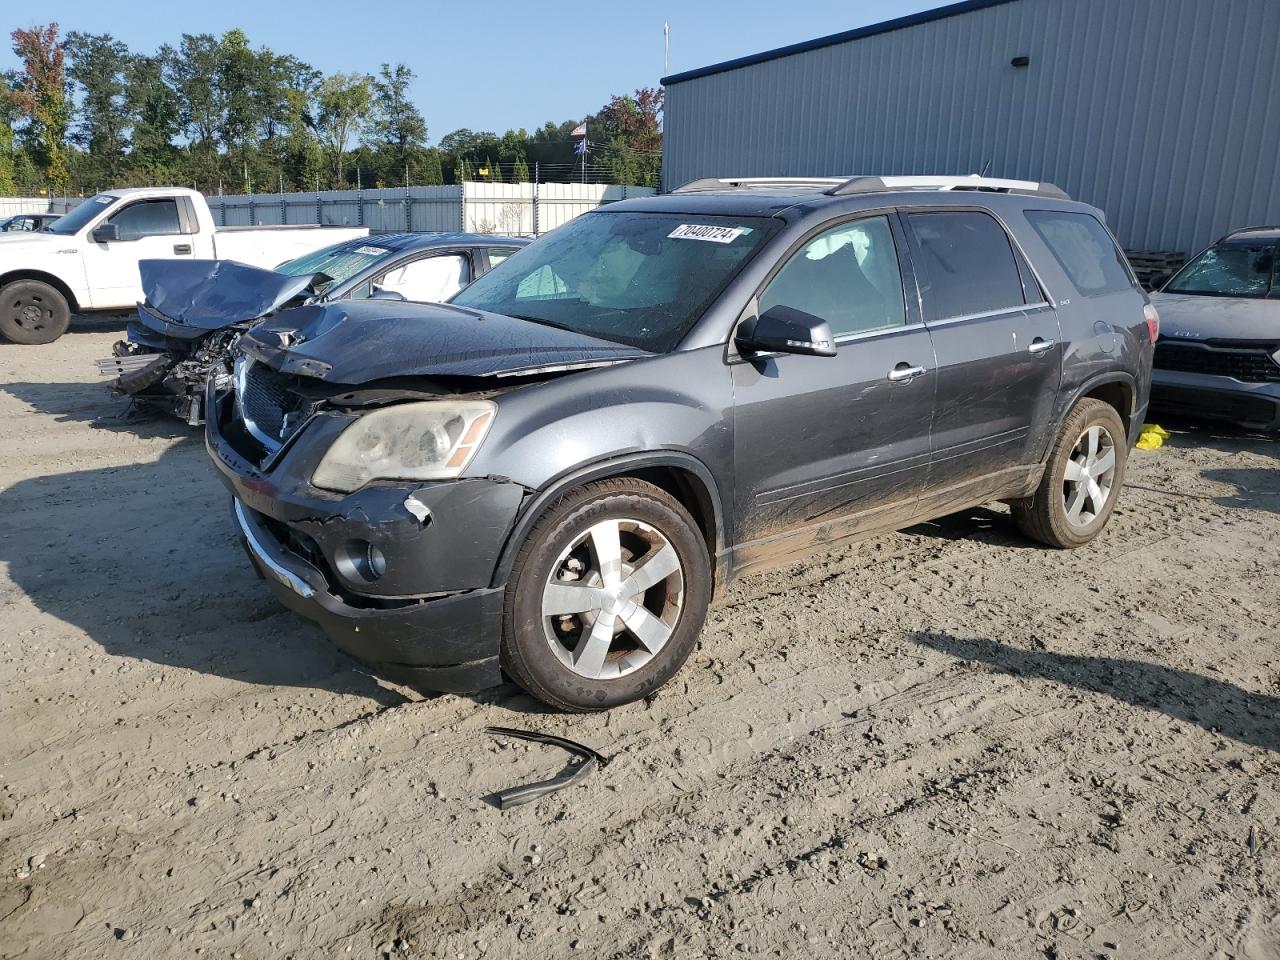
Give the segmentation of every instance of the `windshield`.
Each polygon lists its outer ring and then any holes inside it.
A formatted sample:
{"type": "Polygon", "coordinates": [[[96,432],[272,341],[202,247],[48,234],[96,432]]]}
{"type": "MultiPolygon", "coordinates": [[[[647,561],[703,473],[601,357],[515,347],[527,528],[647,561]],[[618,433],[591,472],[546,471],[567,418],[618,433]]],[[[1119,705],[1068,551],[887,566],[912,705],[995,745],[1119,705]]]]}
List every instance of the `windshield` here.
{"type": "Polygon", "coordinates": [[[342,284],[372,265],[393,256],[398,251],[364,239],[356,243],[345,241],[281,264],[275,270],[290,277],[321,273],[331,280],[315,285],[319,293],[342,284]]]}
{"type": "Polygon", "coordinates": [[[117,200],[117,195],[99,194],[82,202],[66,214],[44,228],[49,232],[62,235],[75,234],[117,200]]]}
{"type": "Polygon", "coordinates": [[[1276,244],[1272,242],[1228,241],[1215,245],[1185,266],[1164,288],[1164,292],[1247,298],[1264,298],[1270,295],[1280,296],[1280,288],[1275,279],[1277,268],[1276,244]]]}
{"type": "Polygon", "coordinates": [[[671,350],[778,225],[773,220],[750,218],[728,218],[673,214],[600,212],[586,213],[543,237],[464,289],[451,303],[536,321],[655,352],[671,350]]]}

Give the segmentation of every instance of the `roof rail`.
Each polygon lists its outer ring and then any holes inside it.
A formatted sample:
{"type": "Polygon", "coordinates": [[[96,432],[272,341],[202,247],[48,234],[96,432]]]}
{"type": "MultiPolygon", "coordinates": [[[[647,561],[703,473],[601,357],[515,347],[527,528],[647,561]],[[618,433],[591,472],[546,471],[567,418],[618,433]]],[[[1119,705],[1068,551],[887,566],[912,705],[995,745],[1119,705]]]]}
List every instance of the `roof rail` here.
{"type": "Polygon", "coordinates": [[[903,190],[974,191],[995,192],[1042,196],[1063,199],[1071,199],[1062,189],[1049,183],[983,177],[975,174],[970,176],[896,176],[882,177],[870,176],[852,177],[825,191],[831,196],[842,196],[903,190]]]}
{"type": "Polygon", "coordinates": [[[671,191],[673,193],[685,193],[732,189],[743,187],[805,187],[828,188],[838,186],[847,180],[841,177],[737,177],[735,178],[700,178],[684,184],[671,191]]]}

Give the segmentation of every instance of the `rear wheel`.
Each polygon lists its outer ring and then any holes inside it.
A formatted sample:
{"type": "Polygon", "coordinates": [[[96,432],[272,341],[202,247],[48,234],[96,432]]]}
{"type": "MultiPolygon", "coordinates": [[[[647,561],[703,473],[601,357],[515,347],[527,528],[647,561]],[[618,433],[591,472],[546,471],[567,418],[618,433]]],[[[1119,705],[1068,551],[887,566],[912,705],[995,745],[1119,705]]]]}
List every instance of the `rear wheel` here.
{"type": "Polygon", "coordinates": [[[663,685],[685,663],[701,629],[711,594],[711,569],[706,547],[696,523],[676,500],[658,487],[630,477],[592,483],[563,497],[536,523],[517,558],[507,593],[501,659],[507,673],[534,696],[560,709],[574,711],[600,710],[637,700],[663,685]]]}
{"type": "Polygon", "coordinates": [[[1123,422],[1111,405],[1092,397],[1080,401],[1064,422],[1036,493],[1032,497],[1011,503],[1013,515],[1021,530],[1030,537],[1048,545],[1061,548],[1077,548],[1093,540],[1105,526],[1111,514],[1123,482],[1128,450],[1123,422]]]}
{"type": "Polygon", "coordinates": [[[14,343],[32,345],[49,343],[59,338],[69,327],[71,311],[66,298],[56,289],[48,284],[33,280],[19,280],[0,288],[0,334],[14,343]]]}

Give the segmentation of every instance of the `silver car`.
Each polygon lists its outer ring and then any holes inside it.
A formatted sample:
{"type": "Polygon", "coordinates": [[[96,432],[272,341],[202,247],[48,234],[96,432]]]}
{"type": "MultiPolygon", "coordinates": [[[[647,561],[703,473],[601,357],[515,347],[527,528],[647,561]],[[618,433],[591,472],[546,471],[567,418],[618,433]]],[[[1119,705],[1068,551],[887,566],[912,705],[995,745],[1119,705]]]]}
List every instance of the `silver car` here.
{"type": "Polygon", "coordinates": [[[1279,226],[1246,228],[1227,235],[1194,258],[1150,296],[1161,318],[1161,334],[1155,352],[1151,406],[1190,416],[1226,420],[1254,429],[1280,430],[1280,230],[1279,226]]]}

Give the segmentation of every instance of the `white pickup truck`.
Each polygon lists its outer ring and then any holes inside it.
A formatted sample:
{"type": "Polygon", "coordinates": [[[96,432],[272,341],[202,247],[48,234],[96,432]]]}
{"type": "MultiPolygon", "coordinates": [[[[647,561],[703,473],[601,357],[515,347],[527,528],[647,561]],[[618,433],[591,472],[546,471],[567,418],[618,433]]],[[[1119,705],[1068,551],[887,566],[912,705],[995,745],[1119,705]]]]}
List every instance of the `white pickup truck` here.
{"type": "Polygon", "coordinates": [[[138,262],[149,259],[225,259],[268,268],[326,246],[369,234],[366,228],[295,226],[217,228],[202,193],[183,188],[138,188],[105,191],[83,202],[42,231],[0,233],[0,335],[18,344],[52,343],[66,331],[73,312],[129,310],[142,299],[138,262]]]}

